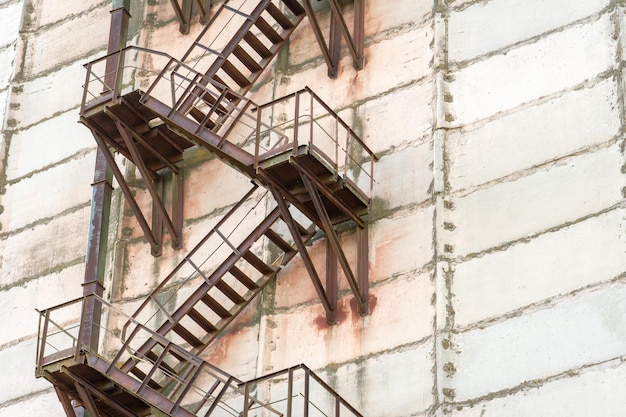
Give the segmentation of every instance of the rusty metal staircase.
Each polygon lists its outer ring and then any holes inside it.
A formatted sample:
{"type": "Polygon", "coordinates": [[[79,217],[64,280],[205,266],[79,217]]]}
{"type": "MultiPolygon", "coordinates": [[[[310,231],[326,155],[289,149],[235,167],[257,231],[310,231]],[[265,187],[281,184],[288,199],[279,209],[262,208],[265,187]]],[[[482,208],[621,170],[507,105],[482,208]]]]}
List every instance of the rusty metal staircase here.
{"type": "MultiPolygon", "coordinates": [[[[268,191],[260,192],[255,185],[200,241],[153,291],[133,314],[132,319],[141,323],[150,330],[194,354],[201,354],[220,333],[263,289],[299,251],[291,238],[277,206],[264,215],[268,191]],[[261,259],[261,254],[269,251],[272,255],[270,259],[261,259]]],[[[315,231],[313,223],[306,226],[296,222],[298,229],[298,238],[304,245],[312,238],[315,231]]],[[[140,355],[155,357],[154,349],[160,342],[150,338],[137,351],[140,355]]],[[[120,368],[131,373],[140,372],[134,361],[128,361],[120,368]]],[[[130,321],[122,328],[125,336],[130,321]]],[[[133,339],[132,333],[127,339],[133,339]]]]}
{"type": "MultiPolygon", "coordinates": [[[[198,355],[297,253],[297,245],[291,239],[284,216],[278,207],[267,209],[268,193],[254,185],[248,193],[213,227],[146,299],[131,317],[100,297],[92,295],[41,312],[38,349],[37,374],[51,381],[68,417],[75,417],[74,406],[84,407],[91,416],[172,416],[181,417],[204,416],[258,416],[311,415],[308,410],[341,416],[362,416],[357,411],[303,364],[253,381],[243,382],[201,359],[198,355]],[[101,342],[93,346],[81,344],[85,333],[95,334],[101,342]],[[278,399],[268,394],[279,385],[286,385],[278,399]],[[96,318],[86,314],[88,304],[100,316],[96,318]],[[64,318],[81,316],[81,322],[66,322],[64,318]],[[261,259],[261,253],[272,254],[266,259],[261,259]],[[318,386],[313,396],[311,385],[318,386]]],[[[290,206],[291,223],[297,225],[299,243],[306,244],[314,234],[314,224],[306,226],[292,219],[296,216],[307,219],[290,206]]]]}
{"type": "MultiPolygon", "coordinates": [[[[59,307],[41,312],[37,375],[51,380],[68,416],[74,417],[71,400],[86,408],[91,416],[205,416],[310,415],[311,404],[320,402],[332,407],[321,415],[361,415],[303,365],[244,384],[198,357],[298,253],[319,296],[330,324],[336,323],[339,264],[356,299],[359,314],[368,314],[367,223],[376,157],[341,118],[308,88],[259,106],[244,96],[305,16],[315,19],[309,0],[225,1],[180,61],[160,52],[130,46],[87,64],[87,75],[81,110],[81,122],[90,129],[156,256],[168,235],[173,248],[182,248],[182,159],[187,148],[201,146],[252,180],[253,187],[202,239],[129,317],[96,295],[62,306],[89,305],[75,326],[62,325],[50,317],[59,307]],[[150,216],[141,210],[112,150],[133,162],[141,175],[154,205],[150,216]],[[326,284],[322,282],[305,246],[319,230],[327,239],[326,284]],[[356,229],[356,261],[347,258],[336,231],[337,225],[351,221],[356,229]],[[274,390],[257,388],[278,381],[288,384],[282,411],[275,400],[262,398],[274,390]],[[313,401],[309,389],[314,380],[328,398],[313,401]],[[72,346],[63,349],[49,340],[59,337],[72,346]],[[299,397],[304,411],[291,414],[299,397]],[[302,396],[294,395],[294,384],[302,383],[302,396]]],[[[332,0],[334,16],[338,17],[337,0],[332,0]]]]}
{"type": "Polygon", "coordinates": [[[95,294],[41,312],[38,346],[37,376],[44,377],[53,383],[57,395],[68,417],[77,417],[77,408],[85,409],[91,417],[135,417],[139,416],[212,417],[239,416],[243,417],[280,416],[319,416],[326,415],[362,417],[363,416],[303,364],[246,382],[241,381],[150,330],[95,294]],[[96,306],[103,320],[62,321],[74,313],[89,303],[96,306]],[[81,334],[88,331],[106,333],[105,343],[97,347],[80,345],[81,334]],[[146,339],[155,341],[152,354],[141,354],[139,346],[146,339]],[[120,364],[132,361],[141,372],[126,372],[120,364]],[[135,337],[125,339],[119,332],[123,322],[135,337]]]}

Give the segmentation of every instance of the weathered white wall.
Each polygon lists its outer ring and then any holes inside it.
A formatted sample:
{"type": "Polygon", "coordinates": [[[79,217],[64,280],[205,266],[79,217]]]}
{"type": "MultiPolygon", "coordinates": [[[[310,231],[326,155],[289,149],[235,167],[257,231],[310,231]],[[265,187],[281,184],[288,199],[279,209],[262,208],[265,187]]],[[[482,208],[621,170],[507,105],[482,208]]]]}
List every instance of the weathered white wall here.
{"type": "Polygon", "coordinates": [[[624,104],[622,51],[624,15],[622,2],[598,1],[523,1],[496,0],[487,2],[453,2],[439,15],[447,36],[443,90],[450,96],[445,105],[443,185],[442,198],[451,204],[442,213],[443,239],[450,247],[443,260],[448,288],[448,305],[454,313],[446,330],[452,346],[441,353],[452,370],[443,378],[442,386],[448,388],[444,409],[460,416],[533,415],[617,416],[623,414],[626,404],[619,392],[624,383],[625,319],[626,213],[625,209],[624,104]]]}
{"type": "MultiPolygon", "coordinates": [[[[295,32],[273,69],[263,76],[251,97],[260,104],[308,85],[344,117],[379,156],[370,233],[371,316],[359,318],[343,281],[338,325],[327,327],[320,303],[301,263],[297,258],[207,353],[205,358],[244,380],[305,361],[367,416],[621,416],[626,407],[621,391],[626,379],[626,226],[622,42],[626,8],[621,1],[594,0],[471,1],[367,0],[365,68],[357,73],[345,52],[337,79],[329,80],[313,34],[306,22],[295,32]]],[[[81,294],[94,150],[89,131],[76,123],[85,62],[102,54],[106,45],[110,2],[93,0],[69,6],[63,0],[0,1],[0,64],[0,101],[2,152],[0,179],[0,316],[0,361],[8,378],[0,378],[0,417],[64,415],[49,384],[33,377],[37,322],[33,308],[52,306],[81,294]]],[[[161,259],[152,258],[140,230],[115,191],[107,285],[112,300],[128,308],[144,297],[181,257],[167,246],[161,259]]],[[[191,248],[209,224],[247,188],[248,180],[199,149],[186,156],[184,250],[191,248]]],[[[201,26],[194,24],[191,35],[181,35],[168,1],[133,1],[130,42],[181,56],[201,26]]],[[[315,261],[322,263],[326,244],[320,239],[310,249],[315,261]]],[[[352,230],[342,233],[348,255],[354,255],[352,230]]],[[[320,20],[327,25],[328,15],[321,11],[320,20]]],[[[137,183],[138,196],[146,194],[137,183]]]]}

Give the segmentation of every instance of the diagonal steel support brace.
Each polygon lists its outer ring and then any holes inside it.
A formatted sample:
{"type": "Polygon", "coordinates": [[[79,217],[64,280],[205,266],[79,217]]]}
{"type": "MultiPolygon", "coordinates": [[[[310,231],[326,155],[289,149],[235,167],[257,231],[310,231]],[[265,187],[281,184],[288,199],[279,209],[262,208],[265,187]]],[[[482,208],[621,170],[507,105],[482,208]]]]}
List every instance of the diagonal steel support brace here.
{"type": "Polygon", "coordinates": [[[78,381],[74,381],[76,391],[77,391],[84,406],[92,417],[101,417],[91,395],[88,390],[81,385],[78,381]]]}
{"type": "Polygon", "coordinates": [[[62,367],[62,372],[66,374],[75,381],[75,384],[79,384],[84,388],[85,392],[103,402],[116,411],[120,416],[127,417],[134,417],[137,415],[121,404],[112,399],[111,396],[104,393],[89,382],[71,370],[65,367],[62,367]]]}
{"type": "Polygon", "coordinates": [[[340,38],[343,37],[346,43],[353,60],[353,65],[356,70],[363,69],[364,33],[364,23],[365,19],[364,6],[364,0],[354,0],[354,24],[352,34],[345,20],[341,8],[342,4],[342,0],[328,0],[330,5],[331,11],[330,32],[328,46],[322,31],[318,20],[310,3],[311,0],[304,0],[303,5],[326,64],[327,64],[329,77],[333,78],[337,77],[340,57],[340,38]]]}
{"type": "Polygon", "coordinates": [[[368,298],[366,293],[365,295],[354,274],[342,249],[341,244],[337,235],[317,189],[309,179],[306,174],[302,173],[300,175],[305,186],[310,196],[323,225],[323,230],[326,234],[328,241],[333,252],[342,268],[357,302],[357,306],[358,310],[361,315],[367,315],[369,310],[368,307],[368,298]]]}
{"type": "Polygon", "coordinates": [[[268,187],[277,202],[280,211],[282,215],[283,220],[287,225],[309,275],[319,296],[326,313],[327,322],[331,325],[337,323],[336,312],[337,308],[336,303],[336,299],[328,296],[322,284],[308,252],[293,218],[289,210],[288,204],[281,193],[272,184],[268,184],[268,187]]]}
{"type": "Polygon", "coordinates": [[[352,36],[343,16],[341,9],[341,0],[328,0],[332,11],[331,15],[334,16],[335,23],[339,26],[339,29],[347,45],[353,60],[354,68],[358,70],[363,68],[363,53],[364,31],[364,0],[354,0],[354,6],[355,10],[354,17],[354,30],[353,28],[354,37],[352,36]]]}
{"type": "Polygon", "coordinates": [[[92,133],[97,144],[101,150],[121,189],[138,222],[151,246],[152,254],[156,256],[160,255],[161,247],[150,227],[125,179],[107,145],[105,141],[97,131],[92,128],[92,133]]]}
{"type": "Polygon", "coordinates": [[[76,412],[75,414],[74,408],[71,403],[71,400],[66,392],[61,389],[58,385],[54,385],[54,389],[60,402],[61,402],[63,408],[67,416],[68,417],[76,417],[76,412]]]}
{"type": "Polygon", "coordinates": [[[132,156],[133,161],[140,171],[149,192],[152,198],[153,204],[161,220],[165,225],[169,232],[172,238],[172,246],[177,250],[182,246],[181,231],[176,228],[166,209],[161,196],[155,184],[156,181],[161,181],[160,177],[153,178],[153,172],[147,168],[141,157],[133,139],[121,121],[114,117],[115,124],[132,156]]]}
{"type": "Polygon", "coordinates": [[[309,0],[304,0],[303,5],[306,14],[312,27],[315,36],[322,53],[322,55],[327,65],[330,77],[334,79],[337,75],[335,69],[339,66],[334,61],[328,46],[327,47],[326,41],[322,33],[321,28],[313,9],[311,5],[309,0]]]}
{"type": "Polygon", "coordinates": [[[206,24],[209,10],[212,5],[212,0],[182,0],[182,4],[177,0],[169,0],[172,6],[179,22],[179,31],[184,34],[190,33],[189,32],[191,24],[191,19],[194,6],[199,15],[201,24],[206,24]]]}

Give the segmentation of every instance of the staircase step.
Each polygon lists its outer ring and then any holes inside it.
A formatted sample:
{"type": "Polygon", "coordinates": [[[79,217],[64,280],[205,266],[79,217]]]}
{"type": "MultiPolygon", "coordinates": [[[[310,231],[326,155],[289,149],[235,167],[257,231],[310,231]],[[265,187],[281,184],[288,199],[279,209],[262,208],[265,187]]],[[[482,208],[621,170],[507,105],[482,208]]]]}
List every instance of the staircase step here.
{"type": "Polygon", "coordinates": [[[199,123],[201,123],[204,119],[205,115],[204,112],[203,112],[196,107],[195,106],[190,108],[190,115],[199,123]]]}
{"type": "Polygon", "coordinates": [[[282,0],[283,3],[291,10],[294,15],[300,15],[304,13],[305,11],[303,7],[299,4],[297,0],[282,0]]]}
{"type": "Polygon", "coordinates": [[[242,257],[253,266],[257,270],[264,274],[270,274],[274,272],[272,268],[251,252],[247,251],[242,257]]]}
{"type": "Polygon", "coordinates": [[[200,326],[208,333],[211,333],[217,331],[217,328],[210,322],[199,312],[195,309],[192,308],[187,314],[193,320],[200,326]]]}
{"type": "Polygon", "coordinates": [[[229,319],[233,315],[216,300],[207,294],[202,297],[201,301],[217,314],[219,316],[223,319],[229,319]]]}
{"type": "Polygon", "coordinates": [[[265,234],[279,249],[286,253],[294,252],[296,250],[286,241],[277,233],[273,229],[268,229],[265,234]]]}
{"type": "MultiPolygon", "coordinates": [[[[140,369],[136,367],[131,367],[130,372],[142,381],[146,378],[147,374],[145,373],[140,369]]],[[[151,379],[150,379],[147,384],[149,387],[157,391],[162,389],[162,386],[158,384],[158,383],[151,379]]]]}
{"type": "Polygon", "coordinates": [[[223,280],[219,280],[215,285],[219,290],[231,300],[234,304],[238,305],[246,302],[247,300],[244,298],[225,282],[223,280]]]}
{"type": "MultiPolygon", "coordinates": [[[[176,371],[166,363],[162,361],[159,366],[159,368],[163,369],[172,374],[176,374],[176,371]]],[[[153,362],[156,362],[158,359],[158,355],[153,351],[150,351],[144,355],[153,362]]]]}
{"type": "Polygon", "coordinates": [[[221,78],[217,75],[215,74],[211,76],[212,79],[219,84],[231,90],[233,90],[232,86],[230,86],[221,78]]]}
{"type": "MultiPolygon", "coordinates": [[[[201,97],[204,102],[212,108],[215,104],[217,100],[217,98],[209,93],[204,93],[201,97]]],[[[225,107],[220,103],[217,107],[215,111],[218,115],[223,115],[228,113],[228,111],[226,107],[225,107]]]]}
{"type": "Polygon", "coordinates": [[[245,273],[235,266],[234,266],[230,268],[229,272],[240,282],[244,285],[250,290],[254,291],[258,289],[259,288],[257,284],[247,275],[245,273]]]}
{"type": "Polygon", "coordinates": [[[248,78],[243,74],[229,61],[225,60],[221,67],[228,75],[231,78],[241,87],[247,87],[251,84],[248,78]]]}
{"type": "Polygon", "coordinates": [[[280,10],[275,4],[270,2],[266,9],[269,14],[274,18],[279,25],[285,29],[293,29],[294,25],[280,10]]]}
{"type": "Polygon", "coordinates": [[[215,127],[216,123],[210,118],[209,117],[206,121],[204,120],[206,116],[205,113],[195,107],[192,107],[190,111],[190,115],[199,123],[203,123],[204,121],[204,126],[210,130],[211,130],[215,127]]]}
{"type": "Polygon", "coordinates": [[[255,21],[255,26],[274,44],[280,43],[284,40],[282,36],[277,32],[274,29],[266,20],[260,17],[255,21]]]}
{"type": "Polygon", "coordinates": [[[178,323],[171,329],[191,345],[194,347],[200,347],[204,344],[194,335],[190,331],[184,327],[179,323],[178,323]]]}
{"type": "Polygon", "coordinates": [[[233,51],[233,54],[253,73],[262,70],[262,66],[253,58],[238,44],[233,51]]]}
{"type": "Polygon", "coordinates": [[[258,53],[260,57],[264,59],[271,58],[273,54],[255,35],[250,32],[245,34],[243,39],[258,53]]]}

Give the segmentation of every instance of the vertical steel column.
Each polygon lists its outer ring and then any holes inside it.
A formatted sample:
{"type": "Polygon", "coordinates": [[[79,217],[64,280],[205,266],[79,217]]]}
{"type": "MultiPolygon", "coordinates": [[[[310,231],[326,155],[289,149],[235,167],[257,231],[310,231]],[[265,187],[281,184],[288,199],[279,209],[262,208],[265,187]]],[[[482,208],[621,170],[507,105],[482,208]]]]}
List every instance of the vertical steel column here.
{"type": "MultiPolygon", "coordinates": [[[[94,176],[94,181],[92,185],[92,199],[85,272],[83,286],[83,295],[95,294],[102,297],[104,289],[103,285],[106,255],[112,188],[112,174],[107,164],[103,149],[97,146],[94,176]]],[[[124,48],[127,40],[130,0],[113,0],[110,24],[110,32],[108,44],[108,54],[124,48]]],[[[83,310],[81,339],[78,346],[83,345],[96,350],[98,342],[101,306],[94,297],[86,297],[84,303],[83,310]]],[[[107,60],[105,74],[114,82],[116,75],[119,55],[107,60]]]]}
{"type": "MultiPolygon", "coordinates": [[[[340,58],[341,36],[341,30],[339,22],[340,16],[336,16],[336,11],[331,8],[330,15],[329,49],[331,58],[332,67],[328,67],[328,76],[331,78],[336,78],[338,75],[338,71],[340,58]]],[[[340,7],[342,4],[342,0],[338,0],[340,7]]]]}
{"type": "Polygon", "coordinates": [[[364,30],[365,22],[365,0],[354,0],[354,23],[353,34],[357,58],[354,64],[355,69],[359,70],[363,68],[364,64],[364,51],[365,29],[364,30]]]}

